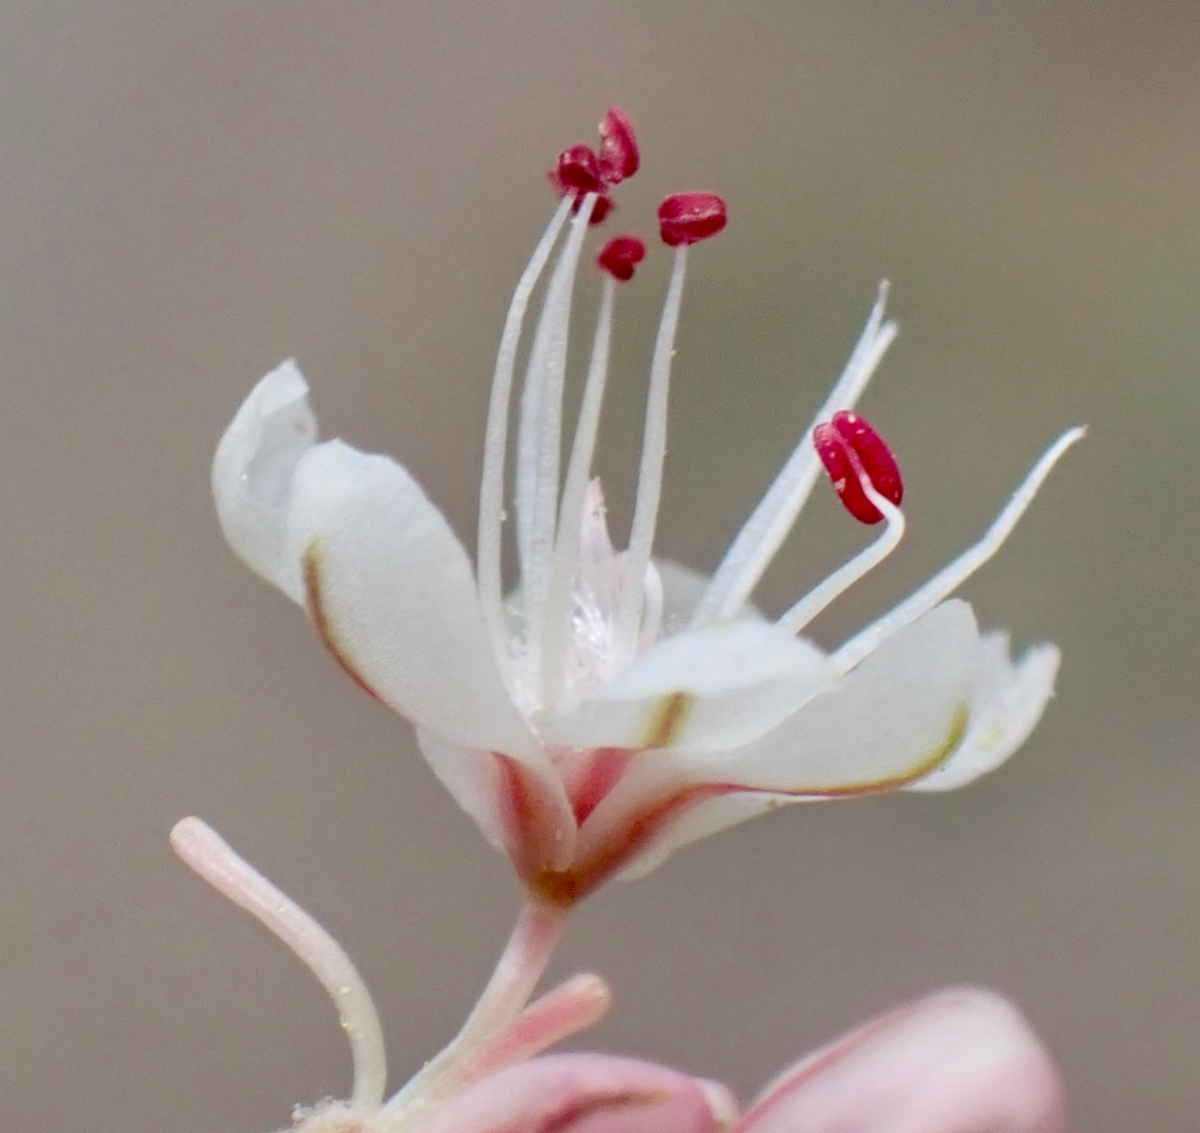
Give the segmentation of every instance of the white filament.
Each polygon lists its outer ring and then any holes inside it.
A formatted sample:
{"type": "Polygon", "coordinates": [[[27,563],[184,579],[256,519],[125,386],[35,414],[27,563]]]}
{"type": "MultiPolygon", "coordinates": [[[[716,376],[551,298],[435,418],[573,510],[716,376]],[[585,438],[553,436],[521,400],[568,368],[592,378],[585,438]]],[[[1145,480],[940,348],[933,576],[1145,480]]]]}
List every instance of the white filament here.
{"type": "Polygon", "coordinates": [[[870,545],[832,574],[789,609],[779,620],[778,625],[792,633],[798,633],[843,593],[890,555],[900,543],[905,531],[905,520],[901,510],[874,490],[864,473],[860,478],[861,485],[869,500],[883,515],[887,525],[884,532],[870,545]]]}
{"type": "Polygon", "coordinates": [[[517,541],[526,614],[527,656],[532,672],[539,667],[541,628],[537,615],[546,601],[553,556],[561,456],[562,399],[567,353],[571,302],[575,276],[596,195],[589,193],[572,222],[572,228],[550,278],[530,355],[522,398],[520,430],[517,445],[516,489],[517,541]]]}
{"type": "Polygon", "coordinates": [[[833,654],[832,660],[838,669],[846,672],[868,655],[888,636],[916,620],[946,598],[964,581],[992,557],[1008,537],[1036,495],[1042,484],[1062,455],[1086,434],[1085,428],[1077,427],[1066,431],[1040,458],[981,540],[956,559],[900,604],[852,638],[833,654]]]}
{"type": "Polygon", "coordinates": [[[363,980],[344,951],[313,918],[232,850],[217,833],[197,817],[182,819],[171,831],[170,841],[178,856],[210,885],[252,915],[285,944],[316,976],[333,1000],[352,1049],[354,1080],[350,1103],[353,1108],[377,1108],[382,1102],[386,1085],[386,1061],[380,1021],[363,980]]]}
{"type": "Polygon", "coordinates": [[[502,525],[504,506],[504,476],[509,414],[515,365],[524,319],[530,298],[571,208],[572,200],[569,196],[563,199],[518,281],[506,318],[495,367],[487,418],[481,486],[477,552],[478,558],[478,584],[481,604],[497,659],[503,672],[507,660],[502,571],[502,525]]]}
{"type": "Polygon", "coordinates": [[[665,602],[664,589],[660,573],[652,560],[647,563],[645,574],[644,609],[637,650],[638,654],[644,653],[657,641],[662,628],[662,620],[665,602]]]}
{"type": "Polygon", "coordinates": [[[674,263],[656,339],[650,374],[639,476],[628,551],[625,556],[624,585],[621,592],[615,626],[617,657],[630,658],[635,650],[642,616],[647,568],[650,563],[660,498],[666,446],[669,382],[687,260],[687,244],[676,248],[674,263]]]}
{"type": "Polygon", "coordinates": [[[888,288],[886,281],[880,284],[877,301],[842,374],[784,466],[734,540],[706,588],[691,622],[695,626],[731,619],[746,602],[789,533],[819,476],[820,462],[811,441],[812,429],[840,410],[851,408],[861,395],[898,330],[895,322],[882,323],[888,288]]]}
{"type": "Polygon", "coordinates": [[[541,673],[543,706],[549,708],[560,694],[565,674],[564,661],[570,624],[568,613],[572,584],[578,568],[580,542],[589,480],[594,454],[607,376],[616,287],[615,278],[605,276],[589,368],[562,496],[550,583],[542,621],[543,660],[541,673]]]}

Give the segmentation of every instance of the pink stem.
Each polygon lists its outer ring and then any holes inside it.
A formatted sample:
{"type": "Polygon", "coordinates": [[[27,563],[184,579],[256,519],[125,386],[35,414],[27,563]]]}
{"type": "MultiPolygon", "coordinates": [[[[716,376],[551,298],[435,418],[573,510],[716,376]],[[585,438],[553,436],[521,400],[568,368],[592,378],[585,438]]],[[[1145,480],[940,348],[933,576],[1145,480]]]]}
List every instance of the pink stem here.
{"type": "Polygon", "coordinates": [[[502,1069],[533,1057],[578,1032],[594,1025],[607,1014],[612,1002],[611,991],[601,977],[593,974],[580,974],[537,999],[508,1024],[495,1031],[478,1046],[473,1055],[461,1064],[453,1075],[439,1084],[439,1100],[448,1099],[475,1082],[502,1069]]]}
{"type": "Polygon", "coordinates": [[[382,1116],[387,1130],[399,1130],[427,1116],[429,1110],[445,1097],[447,1085],[456,1081],[464,1065],[473,1060],[482,1045],[499,1030],[507,1026],[521,1014],[544,971],[563,932],[568,909],[549,905],[532,897],[526,899],[509,940],[488,983],[457,1036],[383,1106],[382,1116]]]}

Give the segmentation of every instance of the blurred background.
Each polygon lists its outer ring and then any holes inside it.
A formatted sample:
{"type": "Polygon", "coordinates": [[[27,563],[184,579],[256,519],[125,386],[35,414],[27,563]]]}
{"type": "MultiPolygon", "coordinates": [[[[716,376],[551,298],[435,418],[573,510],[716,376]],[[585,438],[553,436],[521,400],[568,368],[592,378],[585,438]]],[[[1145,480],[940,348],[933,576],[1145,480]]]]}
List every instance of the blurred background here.
{"type": "MultiPolygon", "coordinates": [[[[1200,711],[1195,662],[1200,319],[1199,17],[1195,4],[1122,0],[882,3],[776,0],[155,3],[27,1],[0,8],[0,568],[5,661],[0,667],[0,1094],[5,1126],[70,1133],[260,1133],[287,1125],[291,1106],[348,1090],[348,1057],[330,1005],[296,961],[173,860],[165,836],[179,816],[199,813],[332,929],[378,996],[398,1082],[454,1032],[507,934],[519,895],[513,878],[423,766],[408,727],[369,700],[329,662],[298,610],[236,563],[217,530],[207,484],[213,445],[253,381],[288,354],[300,358],[328,433],[402,458],[470,543],[489,375],[510,290],[554,204],[542,174],[563,146],[588,140],[607,105],[623,104],[638,125],[644,161],[607,231],[648,230],[663,194],[702,187],[728,196],[730,228],[693,257],[677,362],[659,551],[710,570],[838,373],[883,276],[902,334],[864,404],[905,467],[910,534],[903,550],[813,627],[827,645],[854,631],[977,537],[1040,451],[1068,424],[1089,422],[1091,438],[1067,457],[1008,546],[965,590],[985,626],[1009,626],[1019,646],[1050,638],[1066,656],[1057,698],[1031,742],[1002,771],[962,792],[794,807],[691,847],[641,883],[609,887],[579,910],[554,973],[595,968],[614,983],[616,1010],[586,1042],[730,1080],[745,1096],[804,1050],[905,997],[956,981],[993,986],[1021,1003],[1070,1076],[1081,1130],[1194,1131],[1200,1106],[1200,711]]],[[[648,355],[669,260],[660,250],[620,298],[617,361],[602,462],[617,532],[627,521],[648,355]]],[[[778,612],[865,539],[822,489],[758,594],[778,612]]],[[[580,293],[581,328],[590,324],[593,280],[580,293]]]]}

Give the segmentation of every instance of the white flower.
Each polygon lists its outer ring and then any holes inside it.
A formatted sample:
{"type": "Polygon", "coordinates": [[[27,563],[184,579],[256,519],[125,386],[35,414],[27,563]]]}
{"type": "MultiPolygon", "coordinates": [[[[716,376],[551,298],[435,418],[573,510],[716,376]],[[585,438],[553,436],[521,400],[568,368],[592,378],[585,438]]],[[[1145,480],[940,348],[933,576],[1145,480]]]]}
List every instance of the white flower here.
{"type": "MultiPolygon", "coordinates": [[[[487,424],[476,569],[458,539],[409,473],[387,457],[362,453],[337,440],[320,443],[304,377],[290,361],[263,377],[235,416],[216,452],[212,483],[223,531],[240,558],[307,610],[322,639],[345,670],[374,696],[412,721],[422,750],[436,773],[538,896],[568,905],[612,876],[641,874],[682,844],[784,803],[901,789],[938,790],[961,785],[998,766],[1026,739],[1050,698],[1060,655],[1053,645],[1036,646],[1013,663],[1004,634],[980,635],[970,606],[948,595],[1001,545],[1062,453],[1083,433],[1069,430],[1043,456],[983,539],[900,605],[828,654],[798,634],[815,615],[897,545],[904,519],[860,451],[843,452],[858,483],[838,480],[839,493],[862,491],[887,521],[882,537],[774,622],[749,605],[751,594],[819,477],[821,462],[808,430],[710,580],[651,554],[665,446],[667,391],[688,247],[724,224],[724,204],[707,193],[670,198],[659,215],[676,258],[651,367],[643,456],[628,550],[616,554],[609,538],[600,486],[589,478],[605,379],[616,282],[606,278],[580,418],[565,475],[561,474],[562,400],[573,283],[596,193],[565,197],[518,284],[502,337],[487,424]],[[502,588],[502,529],[508,420],[519,339],[531,293],[565,228],[528,358],[516,450],[515,533],[520,583],[506,599],[502,588]]],[[[861,337],[814,425],[854,405],[895,334],[881,292],[861,337]]]]}

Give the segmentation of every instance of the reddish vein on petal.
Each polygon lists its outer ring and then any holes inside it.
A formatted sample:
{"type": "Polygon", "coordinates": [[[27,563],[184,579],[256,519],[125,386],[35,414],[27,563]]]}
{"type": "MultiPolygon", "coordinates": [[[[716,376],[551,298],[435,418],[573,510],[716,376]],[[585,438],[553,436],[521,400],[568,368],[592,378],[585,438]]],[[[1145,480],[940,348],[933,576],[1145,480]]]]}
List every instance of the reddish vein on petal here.
{"type": "Polygon", "coordinates": [[[302,569],[307,608],[320,639],[338,664],[355,683],[381,703],[386,703],[356,667],[349,655],[337,638],[324,601],[321,555],[319,545],[315,540],[306,547],[302,557],[302,569]]]}
{"type": "Polygon", "coordinates": [[[822,788],[759,788],[731,782],[692,783],[664,793],[628,816],[623,824],[590,856],[564,871],[546,871],[531,878],[530,885],[536,893],[549,903],[570,906],[613,877],[625,864],[647,848],[661,832],[695,806],[711,799],[734,793],[778,796],[782,798],[840,798],[861,797],[898,790],[932,773],[955,751],[965,735],[969,722],[969,710],[963,706],[955,713],[945,739],[933,751],[902,773],[872,781],[840,787],[822,788]]]}
{"type": "Polygon", "coordinates": [[[700,802],[744,789],[733,784],[717,783],[691,784],[656,800],[627,817],[625,824],[590,858],[564,871],[547,871],[532,879],[532,888],[543,899],[555,904],[569,906],[586,896],[613,876],[628,861],[648,845],[669,822],[700,802]]]}
{"type": "Polygon", "coordinates": [[[499,781],[499,796],[503,813],[503,824],[508,833],[507,852],[519,876],[523,878],[534,877],[547,869],[547,863],[552,860],[556,840],[555,818],[559,812],[558,806],[549,798],[542,780],[521,762],[501,752],[492,752],[499,781]]]}
{"type": "Polygon", "coordinates": [[[579,824],[583,823],[618,782],[637,753],[628,749],[607,747],[585,753],[586,764],[577,780],[568,790],[576,820],[579,824]]]}

